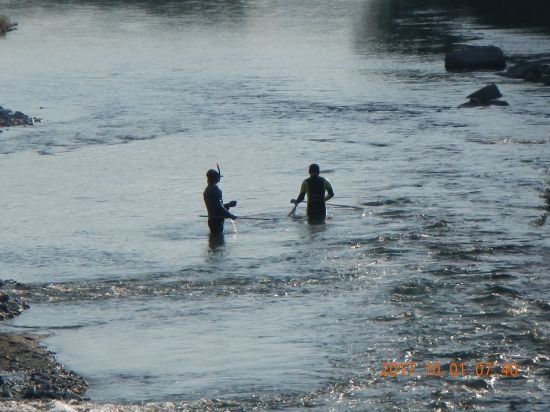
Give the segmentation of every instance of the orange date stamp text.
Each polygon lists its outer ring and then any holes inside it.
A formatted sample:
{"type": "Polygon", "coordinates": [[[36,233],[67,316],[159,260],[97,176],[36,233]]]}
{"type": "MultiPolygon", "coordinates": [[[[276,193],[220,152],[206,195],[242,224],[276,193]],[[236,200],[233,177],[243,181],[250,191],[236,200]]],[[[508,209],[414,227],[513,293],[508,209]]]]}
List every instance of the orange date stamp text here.
{"type": "Polygon", "coordinates": [[[398,363],[393,361],[391,362],[381,362],[382,369],[381,376],[389,377],[406,376],[464,376],[475,375],[479,377],[492,375],[511,376],[518,376],[519,368],[516,362],[508,362],[498,365],[493,362],[476,362],[474,367],[468,366],[463,362],[451,362],[442,364],[436,361],[426,362],[424,365],[420,364],[418,368],[416,363],[411,361],[398,363]]]}

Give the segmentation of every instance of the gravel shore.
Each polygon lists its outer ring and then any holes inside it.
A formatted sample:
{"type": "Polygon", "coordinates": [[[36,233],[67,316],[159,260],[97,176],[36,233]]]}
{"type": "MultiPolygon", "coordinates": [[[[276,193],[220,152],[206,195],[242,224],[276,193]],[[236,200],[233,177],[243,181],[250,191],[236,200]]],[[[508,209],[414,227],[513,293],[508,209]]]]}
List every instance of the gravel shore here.
{"type": "MultiPolygon", "coordinates": [[[[0,409],[6,406],[3,401],[10,401],[28,399],[56,399],[74,401],[82,401],[87,385],[85,379],[66,369],[58,363],[52,353],[39,344],[40,336],[32,334],[22,334],[4,333],[0,332],[0,409]]],[[[0,280],[0,320],[8,319],[18,315],[24,310],[30,308],[20,300],[2,292],[2,287],[4,283],[0,280]]]]}

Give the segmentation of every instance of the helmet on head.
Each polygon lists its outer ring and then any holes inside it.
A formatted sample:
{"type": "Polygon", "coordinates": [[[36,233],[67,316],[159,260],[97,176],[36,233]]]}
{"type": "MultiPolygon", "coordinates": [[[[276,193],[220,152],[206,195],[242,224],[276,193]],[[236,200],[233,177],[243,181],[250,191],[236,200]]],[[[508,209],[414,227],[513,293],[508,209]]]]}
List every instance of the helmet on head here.
{"type": "Polygon", "coordinates": [[[320,172],[320,168],[318,164],[311,164],[309,167],[309,173],[312,174],[319,174],[320,172]]]}
{"type": "Polygon", "coordinates": [[[220,174],[215,170],[213,169],[211,169],[207,171],[206,175],[208,182],[212,182],[216,183],[219,182],[220,178],[220,174]]]}

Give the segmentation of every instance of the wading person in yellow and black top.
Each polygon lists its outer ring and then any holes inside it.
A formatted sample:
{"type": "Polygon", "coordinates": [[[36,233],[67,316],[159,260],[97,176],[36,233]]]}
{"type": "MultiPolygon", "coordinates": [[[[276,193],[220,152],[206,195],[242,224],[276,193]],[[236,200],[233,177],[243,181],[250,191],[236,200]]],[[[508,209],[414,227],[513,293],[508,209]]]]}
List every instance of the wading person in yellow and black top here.
{"type": "Polygon", "coordinates": [[[325,202],[332,198],[335,195],[333,189],[329,181],[323,177],[319,176],[320,172],[320,167],[316,164],[311,164],[309,167],[309,171],[310,177],[302,182],[299,195],[296,200],[292,199],[290,203],[298,204],[302,202],[307,194],[307,213],[308,219],[315,220],[322,220],[326,218],[326,209],[325,202]]]}
{"type": "Polygon", "coordinates": [[[236,206],[237,202],[235,201],[223,204],[222,193],[221,189],[216,185],[220,180],[221,174],[217,171],[210,168],[206,174],[208,184],[203,194],[204,200],[208,213],[208,224],[211,234],[223,234],[224,228],[224,218],[237,219],[237,217],[229,212],[229,208],[236,206]]]}

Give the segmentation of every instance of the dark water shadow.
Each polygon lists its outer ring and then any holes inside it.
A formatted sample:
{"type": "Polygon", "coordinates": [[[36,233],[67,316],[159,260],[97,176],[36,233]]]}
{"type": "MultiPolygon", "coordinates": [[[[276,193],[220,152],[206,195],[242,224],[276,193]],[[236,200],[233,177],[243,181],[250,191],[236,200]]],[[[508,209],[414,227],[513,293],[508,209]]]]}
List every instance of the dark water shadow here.
{"type": "Polygon", "coordinates": [[[398,52],[406,54],[441,53],[451,49],[452,44],[464,40],[452,33],[454,21],[462,15],[461,9],[446,10],[435,9],[422,1],[392,0],[367,0],[363,5],[362,12],[355,31],[355,45],[359,52],[398,52]]]}
{"type": "Polygon", "coordinates": [[[458,3],[463,3],[467,5],[468,9],[468,14],[478,19],[478,21],[487,24],[500,28],[517,28],[524,29],[529,28],[546,32],[550,34],[550,2],[547,0],[530,0],[526,1],[508,0],[464,0],[456,2],[449,0],[442,1],[448,6],[458,3]]]}
{"type": "Polygon", "coordinates": [[[322,242],[323,235],[326,231],[328,227],[324,219],[307,219],[307,231],[309,240],[314,241],[318,241],[322,242]]]}
{"type": "Polygon", "coordinates": [[[355,47],[360,52],[398,52],[406,54],[436,54],[451,51],[455,43],[463,43],[480,38],[475,34],[468,34],[460,31],[463,19],[471,19],[481,25],[489,25],[495,28],[514,29],[530,29],[544,33],[550,33],[550,0],[533,0],[526,2],[519,2],[515,0],[365,0],[355,31],[355,47]]]}
{"type": "Polygon", "coordinates": [[[214,253],[218,252],[222,249],[225,244],[225,239],[224,234],[209,234],[208,241],[208,249],[209,247],[208,253],[214,253]]]}
{"type": "MultiPolygon", "coordinates": [[[[221,20],[231,20],[235,19],[239,22],[246,13],[246,2],[242,0],[220,0],[216,1],[194,0],[46,0],[35,3],[43,6],[47,5],[58,6],[92,6],[105,9],[112,8],[123,8],[132,7],[142,9],[152,14],[174,17],[181,16],[190,16],[195,17],[201,20],[210,20],[213,22],[217,22],[221,20]]],[[[35,4],[32,0],[30,3],[35,4]]]]}

